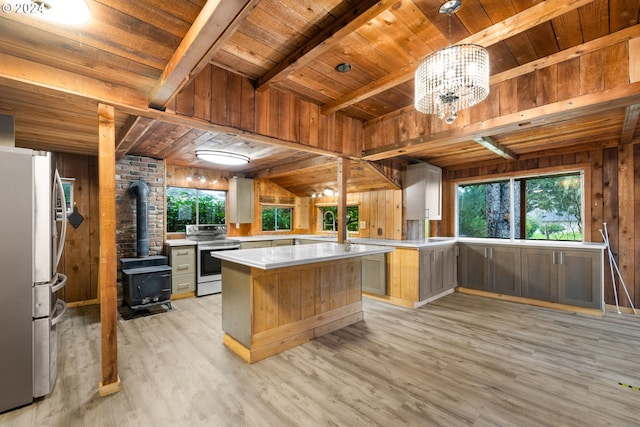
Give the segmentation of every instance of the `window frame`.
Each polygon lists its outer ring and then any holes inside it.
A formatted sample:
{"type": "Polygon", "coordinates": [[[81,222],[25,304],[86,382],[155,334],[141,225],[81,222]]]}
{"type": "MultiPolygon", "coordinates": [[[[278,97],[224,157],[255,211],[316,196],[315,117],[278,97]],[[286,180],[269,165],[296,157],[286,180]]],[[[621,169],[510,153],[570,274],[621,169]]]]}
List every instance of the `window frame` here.
{"type": "Polygon", "coordinates": [[[228,201],[228,191],[216,189],[202,188],[189,187],[183,186],[165,186],[165,232],[168,234],[174,234],[185,233],[185,231],[169,231],[168,228],[169,223],[168,218],[168,213],[169,209],[168,204],[168,193],[170,188],[174,189],[194,190],[195,192],[196,203],[195,206],[195,222],[192,224],[198,225],[202,225],[200,222],[200,205],[199,192],[208,191],[213,191],[221,193],[224,193],[225,206],[224,213],[224,223],[227,224],[227,217],[228,201]]]}
{"type": "MultiPolygon", "coordinates": [[[[316,211],[316,232],[322,234],[331,234],[333,230],[324,230],[323,208],[330,207],[336,208],[337,212],[337,203],[315,203],[316,211]]],[[[360,215],[361,211],[360,207],[360,203],[347,203],[347,208],[352,207],[356,207],[358,210],[358,216],[357,231],[353,231],[347,230],[347,234],[356,235],[360,235],[360,215]]],[[[336,213],[336,220],[338,219],[336,213]]],[[[338,231],[336,228],[336,233],[338,231]]]]}
{"type": "Polygon", "coordinates": [[[489,175],[481,175],[474,177],[455,179],[451,180],[453,215],[453,225],[454,237],[462,239],[475,239],[509,241],[554,242],[591,242],[591,213],[590,209],[591,205],[591,167],[591,163],[578,163],[576,164],[554,167],[541,168],[533,170],[525,170],[489,175]],[[459,235],[459,225],[458,186],[462,185],[477,184],[508,180],[510,188],[510,213],[515,212],[514,189],[513,181],[520,179],[542,178],[557,175],[565,175],[572,173],[579,173],[581,178],[581,219],[583,226],[581,241],[521,239],[515,237],[514,220],[515,216],[511,214],[509,219],[510,235],[508,239],[489,237],[468,237],[459,235]]]}
{"type": "Polygon", "coordinates": [[[260,211],[260,226],[261,232],[268,233],[273,233],[294,232],[294,205],[270,204],[261,204],[260,211]],[[265,208],[272,208],[276,210],[275,230],[265,230],[263,227],[263,216],[265,208]],[[278,223],[277,218],[277,209],[290,209],[290,229],[278,229],[277,226],[278,223]]]}

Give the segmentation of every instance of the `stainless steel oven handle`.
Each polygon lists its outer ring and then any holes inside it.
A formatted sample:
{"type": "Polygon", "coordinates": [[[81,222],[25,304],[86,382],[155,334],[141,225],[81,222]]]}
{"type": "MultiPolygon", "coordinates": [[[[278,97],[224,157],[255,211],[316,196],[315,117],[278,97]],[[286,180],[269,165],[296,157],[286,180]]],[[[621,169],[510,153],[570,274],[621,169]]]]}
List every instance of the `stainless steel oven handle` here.
{"type": "Polygon", "coordinates": [[[66,286],[67,279],[66,275],[61,273],[57,273],[57,277],[56,284],[52,286],[51,291],[51,293],[54,293],[66,286]]]}
{"type": "Polygon", "coordinates": [[[67,310],[67,306],[65,302],[63,300],[59,299],[58,299],[56,303],[56,315],[51,320],[51,326],[53,326],[57,324],[67,310]]]}

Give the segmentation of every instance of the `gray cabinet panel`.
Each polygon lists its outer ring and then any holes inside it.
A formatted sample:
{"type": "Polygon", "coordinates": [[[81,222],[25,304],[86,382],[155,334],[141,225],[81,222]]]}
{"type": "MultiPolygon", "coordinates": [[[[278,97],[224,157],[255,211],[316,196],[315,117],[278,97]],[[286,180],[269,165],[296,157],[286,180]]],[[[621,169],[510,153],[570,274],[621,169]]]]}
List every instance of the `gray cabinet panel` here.
{"type": "Polygon", "coordinates": [[[571,250],[564,250],[559,254],[558,265],[558,302],[566,304],[596,308],[602,307],[601,270],[600,265],[602,256],[600,251],[591,251],[591,252],[571,250]]]}
{"type": "Polygon", "coordinates": [[[480,245],[464,244],[459,246],[459,270],[458,275],[459,281],[459,285],[469,288],[481,290],[487,290],[486,279],[485,245],[480,245]]]}
{"type": "Polygon", "coordinates": [[[523,296],[526,297],[553,302],[557,302],[557,269],[554,262],[554,251],[542,248],[526,248],[522,250],[522,266],[523,296]]]}
{"type": "Polygon", "coordinates": [[[433,248],[422,248],[419,252],[419,299],[421,301],[440,294],[456,286],[455,275],[456,264],[455,245],[441,246],[433,248]]]}
{"type": "Polygon", "coordinates": [[[487,269],[487,290],[493,292],[517,296],[521,296],[521,252],[520,248],[512,247],[495,246],[488,248],[488,261],[489,265],[487,269]]]}
{"type": "Polygon", "coordinates": [[[386,254],[376,254],[374,255],[367,255],[362,257],[362,291],[368,292],[381,295],[387,295],[386,283],[387,285],[386,276],[386,254]]]}

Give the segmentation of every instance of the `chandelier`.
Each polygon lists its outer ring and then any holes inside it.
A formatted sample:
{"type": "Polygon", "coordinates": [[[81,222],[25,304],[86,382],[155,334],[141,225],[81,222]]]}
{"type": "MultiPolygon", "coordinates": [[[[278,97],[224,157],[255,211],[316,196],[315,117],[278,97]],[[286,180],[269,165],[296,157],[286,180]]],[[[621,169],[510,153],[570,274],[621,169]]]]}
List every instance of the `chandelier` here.
{"type": "Polygon", "coordinates": [[[439,10],[441,14],[447,14],[449,27],[449,46],[430,55],[421,61],[415,72],[415,98],[414,103],[416,110],[428,114],[436,114],[448,124],[452,124],[457,117],[457,112],[477,104],[485,99],[489,93],[489,60],[487,50],[482,46],[470,44],[451,45],[451,14],[455,13],[460,7],[460,0],[451,0],[444,3],[439,10]]]}

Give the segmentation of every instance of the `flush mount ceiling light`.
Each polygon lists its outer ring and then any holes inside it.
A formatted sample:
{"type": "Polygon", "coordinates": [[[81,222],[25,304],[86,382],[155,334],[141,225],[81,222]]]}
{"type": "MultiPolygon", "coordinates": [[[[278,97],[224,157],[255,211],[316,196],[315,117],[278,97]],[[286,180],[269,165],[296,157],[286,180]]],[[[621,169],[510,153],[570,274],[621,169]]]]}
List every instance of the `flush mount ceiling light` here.
{"type": "Polygon", "coordinates": [[[455,13],[460,7],[460,0],[452,0],[444,3],[439,10],[441,14],[446,14],[448,18],[449,32],[449,46],[430,55],[421,61],[415,72],[415,98],[414,103],[416,110],[428,114],[436,114],[448,124],[452,124],[457,117],[457,112],[477,104],[485,99],[489,93],[489,59],[487,50],[482,46],[471,44],[451,45],[451,14],[455,13]]]}
{"type": "Polygon", "coordinates": [[[3,11],[7,11],[8,5],[11,7],[13,11],[40,18],[47,21],[59,24],[68,25],[81,25],[87,23],[90,17],[90,12],[87,3],[83,0],[10,0],[4,2],[3,11]]]}
{"type": "Polygon", "coordinates": [[[346,73],[350,71],[352,67],[351,64],[347,63],[339,63],[335,68],[338,72],[342,73],[346,73]]]}
{"type": "Polygon", "coordinates": [[[196,156],[200,159],[213,163],[224,165],[240,165],[249,163],[249,157],[239,154],[221,151],[207,150],[196,150],[196,156]]]}

